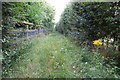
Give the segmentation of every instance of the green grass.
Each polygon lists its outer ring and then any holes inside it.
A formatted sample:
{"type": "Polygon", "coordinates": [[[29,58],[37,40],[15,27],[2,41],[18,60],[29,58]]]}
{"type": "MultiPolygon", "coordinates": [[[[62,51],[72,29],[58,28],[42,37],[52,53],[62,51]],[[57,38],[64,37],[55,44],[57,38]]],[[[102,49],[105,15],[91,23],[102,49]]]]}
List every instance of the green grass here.
{"type": "Polygon", "coordinates": [[[31,41],[30,45],[32,45],[29,49],[25,50],[24,54],[23,54],[20,56],[19,57],[7,74],[9,75],[6,77],[17,78],[56,78],[84,78],[89,77],[104,78],[120,78],[111,68],[112,67],[108,68],[104,66],[103,65],[103,61],[104,61],[99,54],[100,53],[95,52],[93,53],[89,53],[88,51],[80,49],[81,48],[77,46],[67,38],[64,36],[58,33],[52,33],[48,35],[46,35],[42,34],[34,37],[33,38],[31,41]]]}

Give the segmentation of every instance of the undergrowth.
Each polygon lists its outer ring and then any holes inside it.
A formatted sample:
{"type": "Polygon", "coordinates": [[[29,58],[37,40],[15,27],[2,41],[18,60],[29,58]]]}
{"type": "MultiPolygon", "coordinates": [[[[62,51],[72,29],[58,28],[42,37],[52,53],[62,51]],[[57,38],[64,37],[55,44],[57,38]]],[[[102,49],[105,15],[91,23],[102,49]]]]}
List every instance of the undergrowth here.
{"type": "MultiPolygon", "coordinates": [[[[86,50],[84,50],[77,46],[67,38],[64,36],[60,34],[55,32],[48,35],[41,34],[36,36],[30,40],[28,45],[25,45],[27,46],[31,46],[31,47],[19,50],[17,54],[23,54],[19,56],[16,61],[13,61],[13,65],[9,70],[7,73],[8,75],[5,77],[16,78],[120,78],[120,77],[115,71],[115,69],[110,66],[109,67],[103,66],[104,60],[98,52],[91,52],[91,53],[86,50]]],[[[21,46],[24,48],[26,46],[21,46]]]]}

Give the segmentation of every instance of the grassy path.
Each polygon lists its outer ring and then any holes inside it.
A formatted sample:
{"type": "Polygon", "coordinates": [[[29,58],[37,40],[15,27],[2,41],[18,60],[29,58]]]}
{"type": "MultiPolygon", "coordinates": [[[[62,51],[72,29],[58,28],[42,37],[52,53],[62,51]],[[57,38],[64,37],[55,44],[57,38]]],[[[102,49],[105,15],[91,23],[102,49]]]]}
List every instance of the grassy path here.
{"type": "Polygon", "coordinates": [[[103,77],[115,77],[115,75],[110,73],[106,71],[105,67],[100,64],[103,60],[99,59],[98,60],[95,58],[100,58],[95,55],[88,55],[88,52],[85,51],[76,46],[65,37],[63,35],[56,33],[51,33],[53,34],[45,35],[40,35],[31,40],[32,46],[31,48],[26,51],[24,55],[23,55],[15,62],[13,67],[9,72],[9,77],[16,78],[53,78],[64,78],[64,77],[68,78],[72,78],[81,77],[81,78],[86,77],[98,77],[96,78],[103,77]],[[99,67],[100,65],[100,69],[99,67]]]}

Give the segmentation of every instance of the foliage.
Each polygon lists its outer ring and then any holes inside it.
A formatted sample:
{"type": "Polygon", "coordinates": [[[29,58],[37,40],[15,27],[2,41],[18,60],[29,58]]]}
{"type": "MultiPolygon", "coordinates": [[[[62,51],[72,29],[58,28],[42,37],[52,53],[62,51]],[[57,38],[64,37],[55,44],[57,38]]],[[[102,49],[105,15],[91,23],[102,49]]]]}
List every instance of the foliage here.
{"type": "MultiPolygon", "coordinates": [[[[45,25],[47,23],[49,23],[49,25],[53,24],[53,18],[55,13],[53,7],[51,7],[48,3],[44,2],[4,2],[2,3],[3,9],[3,24],[6,25],[11,25],[12,28],[16,26],[14,25],[15,23],[16,24],[14,20],[14,23],[14,24],[11,23],[9,22],[11,22],[15,19],[28,21],[34,23],[36,25],[44,25],[46,27],[50,27],[45,25]]],[[[37,26],[33,26],[36,27],[37,29],[37,26]]]]}
{"type": "MultiPolygon", "coordinates": [[[[99,50],[92,44],[101,45],[103,47],[105,47],[102,45],[107,45],[101,40],[100,42],[99,39],[103,38],[108,38],[108,36],[114,36],[120,32],[120,28],[119,21],[120,23],[119,15],[120,11],[119,10],[119,2],[71,2],[73,3],[69,3],[61,16],[61,18],[59,22],[58,22],[56,26],[56,30],[68,37],[69,37],[74,41],[76,41],[77,45],[78,45],[87,51],[87,49],[90,50],[90,49],[94,52],[99,53],[95,51],[99,50]]],[[[108,51],[108,48],[104,48],[102,50],[101,48],[101,53],[105,55],[113,55],[115,52],[112,48],[111,51],[108,51]]],[[[91,61],[90,56],[87,55],[89,54],[91,52],[87,52],[89,53],[84,55],[86,55],[83,59],[85,59],[82,61],[91,61]]],[[[118,56],[115,56],[116,59],[118,59],[119,54],[116,55],[118,56]]],[[[117,36],[118,40],[119,42],[119,38],[117,36]]],[[[117,60],[118,64],[120,63],[117,60]]],[[[108,61],[109,63],[112,61],[108,61]]],[[[116,44],[119,45],[119,43],[116,44]]],[[[115,37],[114,40],[115,42],[115,37]]],[[[113,56],[112,57],[113,59],[113,56]]]]}
{"type": "Polygon", "coordinates": [[[3,62],[2,60],[3,67],[2,65],[3,69],[2,67],[3,71],[3,74],[6,75],[6,73],[9,69],[10,71],[10,69],[13,65],[15,61],[16,62],[18,58],[22,55],[26,53],[26,50],[30,48],[32,45],[30,40],[26,40],[28,41],[24,41],[18,42],[14,44],[9,44],[9,46],[8,44],[9,48],[7,48],[4,50],[3,51],[4,55],[3,53],[3,62]]]}
{"type": "Polygon", "coordinates": [[[62,15],[61,14],[61,19],[58,24],[57,22],[56,28],[57,32],[58,30],[59,32],[71,37],[79,42],[87,41],[87,40],[91,42],[91,41],[96,40],[100,38],[104,38],[105,36],[110,35],[114,33],[118,33],[120,29],[119,22],[120,22],[119,17],[119,9],[118,2],[72,2],[74,3],[69,3],[67,7],[64,11],[62,15]]]}
{"type": "MultiPolygon", "coordinates": [[[[27,21],[27,22],[35,24],[32,27],[32,29],[36,29],[43,28],[49,30],[50,30],[52,26],[53,27],[54,24],[53,19],[55,12],[54,13],[54,8],[52,7],[47,3],[43,1],[39,2],[2,2],[2,20],[3,18],[2,25],[2,33],[3,31],[2,36],[3,56],[4,57],[3,61],[3,65],[5,68],[3,69],[7,69],[10,68],[12,60],[13,61],[15,60],[11,58],[18,58],[15,56],[17,56],[21,55],[17,53],[22,50],[19,50],[16,46],[15,49],[11,49],[10,38],[11,40],[10,35],[15,35],[13,34],[8,34],[7,32],[13,29],[18,29],[18,27],[23,27],[25,30],[26,26],[26,25],[22,23],[19,23],[22,22],[27,21]],[[16,21],[17,19],[18,21],[16,21]],[[18,22],[19,20],[20,22],[18,22]]],[[[25,46],[23,50],[26,49],[26,48],[25,46]]],[[[25,53],[23,51],[21,52],[25,53]]]]}
{"type": "MultiPolygon", "coordinates": [[[[82,43],[85,41],[91,42],[94,40],[98,40],[93,43],[97,44],[101,44],[102,43],[98,39],[114,33],[120,32],[119,31],[120,26],[118,25],[119,21],[118,12],[119,14],[118,7],[119,9],[118,3],[94,3],[88,2],[82,3],[78,2],[70,3],[66,9],[65,10],[61,17],[62,17],[59,23],[57,23],[56,30],[65,35],[66,36],[64,36],[58,33],[52,33],[48,35],[43,34],[35,36],[28,40],[25,40],[19,43],[12,45],[10,43],[10,35],[6,33],[9,30],[18,28],[18,26],[25,26],[25,24],[22,24],[16,21],[13,21],[16,19],[22,21],[27,21],[34,24],[32,27],[33,29],[37,28],[42,28],[46,30],[52,30],[54,25],[53,20],[54,14],[54,10],[50,5],[45,2],[4,2],[2,3],[3,9],[3,26],[2,24],[3,30],[3,36],[2,40],[3,44],[3,77],[18,78],[29,78],[27,77],[34,78],[61,78],[65,77],[70,78],[88,78],[92,77],[101,78],[120,78],[120,76],[115,72],[117,68],[117,66],[110,65],[115,63],[113,60],[108,64],[104,66],[105,61],[106,57],[105,56],[101,56],[98,51],[92,52],[88,52],[87,47],[84,47],[84,49],[82,49],[74,44],[74,42],[69,41],[69,38],[64,37],[68,36],[76,40],[80,43],[82,43]]],[[[98,45],[97,47],[96,45],[97,49],[99,49],[98,45]]],[[[119,62],[119,58],[117,58],[118,60],[119,62]]]]}

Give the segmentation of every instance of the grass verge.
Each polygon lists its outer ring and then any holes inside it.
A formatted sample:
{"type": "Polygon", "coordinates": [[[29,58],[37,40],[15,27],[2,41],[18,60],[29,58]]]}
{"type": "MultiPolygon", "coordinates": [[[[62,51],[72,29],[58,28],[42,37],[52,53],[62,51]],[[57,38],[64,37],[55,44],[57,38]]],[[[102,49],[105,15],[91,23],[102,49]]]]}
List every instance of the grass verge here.
{"type": "Polygon", "coordinates": [[[102,59],[98,52],[95,52],[91,53],[86,50],[79,49],[81,48],[77,46],[67,38],[64,36],[60,34],[55,32],[48,35],[41,34],[41,35],[36,36],[31,39],[30,48],[24,51],[24,49],[22,49],[23,54],[14,62],[14,64],[8,72],[8,76],[6,77],[15,78],[92,78],[90,77],[99,78],[120,78],[120,76],[115,73],[114,69],[110,68],[112,67],[107,67],[103,66],[104,59],[102,59]]]}

